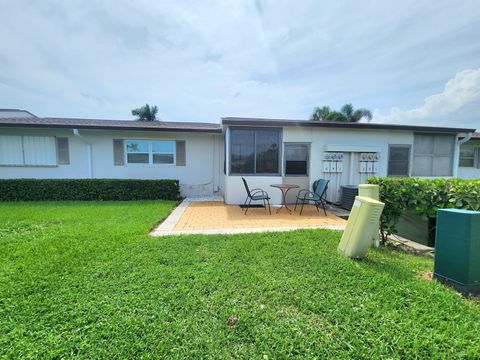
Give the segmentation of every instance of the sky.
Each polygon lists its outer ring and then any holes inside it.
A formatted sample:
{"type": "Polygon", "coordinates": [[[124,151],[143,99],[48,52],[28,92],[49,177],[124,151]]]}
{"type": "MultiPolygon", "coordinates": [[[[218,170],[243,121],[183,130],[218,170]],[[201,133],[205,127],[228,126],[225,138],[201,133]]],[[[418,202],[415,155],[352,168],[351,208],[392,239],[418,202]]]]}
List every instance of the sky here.
{"type": "Polygon", "coordinates": [[[245,0],[160,1],[156,0],[80,0],[54,1],[0,0],[0,108],[19,108],[28,110],[39,116],[111,119],[132,119],[131,110],[146,103],[159,106],[159,116],[162,120],[217,122],[225,116],[308,119],[314,107],[327,105],[336,110],[348,102],[356,108],[368,108],[374,113],[373,122],[471,127],[480,129],[480,5],[478,0],[393,1],[245,0]]]}

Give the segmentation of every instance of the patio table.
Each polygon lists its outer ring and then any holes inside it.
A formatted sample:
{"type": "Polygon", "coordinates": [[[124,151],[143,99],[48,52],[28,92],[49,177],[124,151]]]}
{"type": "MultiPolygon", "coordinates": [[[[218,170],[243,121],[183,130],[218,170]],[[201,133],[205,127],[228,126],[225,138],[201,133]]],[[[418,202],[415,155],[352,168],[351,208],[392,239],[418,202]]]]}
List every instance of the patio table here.
{"type": "Polygon", "coordinates": [[[289,190],[292,189],[301,187],[299,185],[291,184],[272,184],[271,187],[278,188],[282,193],[282,199],[280,208],[277,209],[277,213],[283,208],[285,208],[291,215],[292,211],[292,210],[288,208],[286,201],[286,196],[289,190]]]}

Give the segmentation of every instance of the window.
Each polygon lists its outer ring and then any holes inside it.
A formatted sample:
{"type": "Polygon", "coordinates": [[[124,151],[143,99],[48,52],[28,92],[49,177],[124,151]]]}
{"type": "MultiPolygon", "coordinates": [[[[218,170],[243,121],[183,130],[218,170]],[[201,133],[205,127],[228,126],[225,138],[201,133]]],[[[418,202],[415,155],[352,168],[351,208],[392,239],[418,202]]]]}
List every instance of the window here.
{"type": "Polygon", "coordinates": [[[408,177],[409,175],[410,146],[411,145],[390,145],[389,148],[388,171],[388,176],[401,176],[408,177]]]}
{"type": "Polygon", "coordinates": [[[153,164],[174,164],[175,150],[175,146],[174,142],[170,141],[153,141],[152,144],[152,148],[153,164]]]}
{"type": "Polygon", "coordinates": [[[279,161],[280,157],[280,129],[244,129],[232,128],[230,132],[231,147],[230,162],[230,174],[259,174],[278,175],[280,171],[279,161]]]}
{"type": "Polygon", "coordinates": [[[0,136],[0,165],[21,166],[57,166],[57,161],[56,142],[55,137],[51,136],[0,136]]]}
{"type": "Polygon", "coordinates": [[[285,175],[308,175],[309,149],[309,144],[295,144],[291,143],[289,144],[285,144],[285,175]]]}
{"type": "Polygon", "coordinates": [[[452,167],[455,142],[455,136],[451,135],[414,134],[413,164],[413,170],[412,172],[414,176],[452,176],[452,167]]]}
{"type": "Polygon", "coordinates": [[[465,146],[461,146],[460,151],[460,155],[459,166],[462,167],[475,167],[475,156],[477,151],[478,153],[478,150],[473,146],[463,145],[465,146]]]}
{"type": "Polygon", "coordinates": [[[153,141],[143,140],[126,140],[126,156],[127,164],[136,164],[159,165],[175,165],[175,141],[162,141],[158,140],[153,141]]]}

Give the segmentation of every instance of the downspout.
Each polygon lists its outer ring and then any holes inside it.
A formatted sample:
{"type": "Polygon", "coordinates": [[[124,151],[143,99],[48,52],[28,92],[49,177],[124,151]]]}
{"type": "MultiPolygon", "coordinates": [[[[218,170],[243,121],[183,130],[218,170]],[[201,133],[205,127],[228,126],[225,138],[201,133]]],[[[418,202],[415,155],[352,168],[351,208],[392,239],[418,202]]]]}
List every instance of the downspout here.
{"type": "Polygon", "coordinates": [[[87,162],[88,174],[88,178],[93,178],[92,158],[92,146],[91,142],[87,141],[82,135],[81,136],[78,129],[73,129],[73,134],[83,141],[87,146],[87,162]]]}
{"type": "Polygon", "coordinates": [[[456,145],[454,154],[453,169],[453,177],[458,177],[459,158],[460,152],[460,146],[471,139],[472,135],[472,133],[467,133],[465,137],[459,141],[457,136],[456,141],[456,145]]]}

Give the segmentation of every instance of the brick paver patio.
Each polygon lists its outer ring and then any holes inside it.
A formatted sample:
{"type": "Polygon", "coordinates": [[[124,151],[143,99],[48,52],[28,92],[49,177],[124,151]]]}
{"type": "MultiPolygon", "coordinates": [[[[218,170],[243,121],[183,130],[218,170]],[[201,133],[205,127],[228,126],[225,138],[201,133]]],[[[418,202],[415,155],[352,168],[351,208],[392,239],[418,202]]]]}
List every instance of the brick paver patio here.
{"type": "Polygon", "coordinates": [[[180,205],[165,222],[152,231],[153,236],[192,233],[232,233],[266,231],[275,231],[292,230],[302,228],[325,228],[343,230],[346,224],[346,220],[328,212],[326,217],[322,211],[318,212],[312,205],[305,206],[302,216],[297,211],[290,214],[283,208],[278,214],[273,206],[271,215],[263,208],[250,208],[246,216],[238,205],[226,205],[220,201],[203,201],[201,202],[185,202],[180,205]]]}

